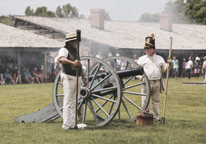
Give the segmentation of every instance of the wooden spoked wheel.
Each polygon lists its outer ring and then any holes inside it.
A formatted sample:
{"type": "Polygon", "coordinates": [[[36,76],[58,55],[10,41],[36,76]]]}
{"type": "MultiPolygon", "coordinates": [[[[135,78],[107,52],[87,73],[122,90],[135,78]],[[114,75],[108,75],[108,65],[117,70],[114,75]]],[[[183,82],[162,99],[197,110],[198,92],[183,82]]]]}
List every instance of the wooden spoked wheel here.
{"type": "MultiPolygon", "coordinates": [[[[82,122],[89,125],[103,126],[107,124],[114,118],[118,111],[121,104],[122,92],[122,86],[121,81],[118,76],[116,72],[113,68],[111,68],[113,67],[103,60],[99,59],[95,57],[81,57],[81,62],[86,80],[88,84],[85,88],[82,84],[78,101],[78,110],[83,107],[84,109],[84,113],[82,122]]],[[[64,97],[61,80],[60,82],[61,71],[60,71],[55,80],[53,86],[53,102],[59,115],[62,117],[63,113],[63,97],[64,97]]]]}
{"type": "MultiPolygon", "coordinates": [[[[125,77],[121,79],[122,89],[122,102],[121,100],[122,105],[121,108],[118,113],[118,118],[124,119],[128,119],[127,115],[129,116],[129,121],[131,121],[136,120],[137,112],[142,109],[146,109],[149,103],[150,99],[150,86],[149,81],[145,73],[143,71],[141,75],[136,75],[132,76],[128,75],[128,77],[125,77]],[[146,94],[143,94],[141,91],[141,87],[142,85],[146,86],[146,94]],[[142,103],[141,96],[146,97],[145,101],[142,105],[142,103]],[[121,113],[121,117],[120,115],[121,113]]],[[[104,59],[104,61],[105,61],[111,65],[116,71],[118,74],[118,71],[122,71],[126,70],[133,69],[140,67],[136,62],[129,58],[121,56],[115,56],[113,57],[109,57],[104,59]]]]}

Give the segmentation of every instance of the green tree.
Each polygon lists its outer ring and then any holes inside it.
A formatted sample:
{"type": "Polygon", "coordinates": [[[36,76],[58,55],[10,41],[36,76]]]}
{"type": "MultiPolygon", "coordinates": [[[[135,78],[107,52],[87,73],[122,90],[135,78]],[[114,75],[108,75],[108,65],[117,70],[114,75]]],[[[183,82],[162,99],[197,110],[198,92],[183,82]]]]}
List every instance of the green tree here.
{"type": "Polygon", "coordinates": [[[106,20],[110,21],[111,19],[108,12],[105,11],[104,16],[104,20],[106,20]]]}
{"type": "Polygon", "coordinates": [[[85,15],[84,14],[80,14],[78,18],[81,19],[86,19],[85,15]]]}
{"type": "Polygon", "coordinates": [[[42,7],[38,7],[35,11],[35,16],[40,16],[44,17],[45,16],[47,11],[47,7],[43,6],[42,7]]]}
{"type": "Polygon", "coordinates": [[[172,15],[173,17],[173,22],[178,23],[185,23],[186,19],[185,21],[186,18],[184,13],[183,10],[185,3],[184,5],[184,0],[175,0],[174,2],[171,0],[166,3],[165,11],[162,13],[167,13],[172,15]]]}
{"type": "Polygon", "coordinates": [[[55,13],[52,11],[46,11],[45,15],[43,16],[48,17],[56,17],[55,13]]]}
{"type": "Polygon", "coordinates": [[[57,17],[61,17],[60,18],[64,17],[64,16],[62,12],[62,8],[59,6],[58,6],[55,13],[57,17]]]}
{"type": "Polygon", "coordinates": [[[74,17],[78,18],[79,13],[78,15],[78,9],[77,8],[70,5],[71,4],[69,4],[63,5],[63,6],[62,10],[63,8],[63,13],[64,17],[69,18],[76,18],[74,17]]]}
{"type": "Polygon", "coordinates": [[[28,16],[33,16],[34,14],[33,8],[32,10],[30,7],[31,6],[28,6],[25,11],[25,14],[28,16]]]}
{"type": "Polygon", "coordinates": [[[71,12],[70,18],[74,18],[74,17],[78,18],[79,13],[78,15],[78,9],[76,7],[72,7],[71,12]]]}
{"type": "Polygon", "coordinates": [[[159,22],[160,21],[159,14],[157,13],[155,14],[145,13],[143,14],[142,14],[139,20],[139,22],[159,22]]]}
{"type": "Polygon", "coordinates": [[[64,17],[68,18],[71,12],[72,8],[73,7],[69,4],[65,4],[67,5],[63,5],[63,11],[64,17]]]}

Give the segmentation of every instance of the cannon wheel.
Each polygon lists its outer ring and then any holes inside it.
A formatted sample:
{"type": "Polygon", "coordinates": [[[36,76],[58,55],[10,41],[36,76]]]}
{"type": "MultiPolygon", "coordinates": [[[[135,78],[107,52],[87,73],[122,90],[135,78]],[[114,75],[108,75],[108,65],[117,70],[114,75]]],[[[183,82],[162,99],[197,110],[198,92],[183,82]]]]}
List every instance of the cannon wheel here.
{"type": "MultiPolygon", "coordinates": [[[[81,61],[83,68],[84,74],[88,84],[87,87],[83,87],[83,83],[81,89],[81,96],[79,97],[78,104],[78,109],[79,111],[81,107],[84,107],[84,110],[83,123],[99,126],[103,126],[107,124],[114,118],[118,111],[121,104],[122,90],[122,88],[121,81],[113,68],[103,60],[93,57],[81,57],[81,61]],[[103,69],[108,74],[104,77],[98,77],[99,72],[103,69]],[[87,109],[88,106],[92,114],[89,115],[87,109]],[[88,79],[91,74],[94,77],[90,80],[88,79]],[[112,86],[108,86],[108,84],[111,84],[112,82],[112,86]],[[106,95],[103,95],[103,96],[99,93],[102,93],[106,95]],[[92,62],[93,64],[94,65],[90,66],[92,62]],[[86,120],[86,117],[88,117],[88,120],[86,120]]],[[[63,109],[62,105],[63,101],[63,96],[64,96],[62,88],[62,84],[60,81],[60,75],[61,71],[60,71],[55,80],[53,86],[53,101],[57,111],[60,116],[63,117],[63,109]]]]}
{"type": "MultiPolygon", "coordinates": [[[[129,76],[129,77],[125,79],[121,79],[122,89],[122,105],[123,105],[125,110],[129,117],[129,121],[133,121],[136,120],[136,115],[138,111],[138,110],[145,109],[146,109],[149,103],[150,99],[150,86],[149,81],[145,73],[142,75],[138,75],[137,77],[141,78],[141,77],[145,80],[143,81],[139,80],[135,80],[135,84],[131,85],[129,85],[129,82],[136,76],[129,76]],[[140,93],[141,85],[145,84],[146,88],[146,94],[142,94],[141,91],[140,93]],[[146,99],[142,107],[141,98],[141,96],[146,96],[146,99]],[[134,113],[134,108],[137,109],[134,113]],[[128,104],[130,104],[133,106],[128,106],[128,104]],[[137,92],[137,88],[139,91],[140,92],[137,92]],[[138,100],[137,98],[138,96],[138,100]],[[131,111],[132,109],[132,113],[131,111]]],[[[122,69],[130,69],[132,64],[133,69],[134,68],[139,67],[139,66],[136,62],[129,58],[121,56],[116,56],[112,57],[109,57],[104,59],[106,62],[112,64],[112,65],[117,72],[117,61],[120,60],[125,62],[125,67],[122,69]]],[[[118,113],[118,117],[120,120],[120,109],[118,113]]]]}

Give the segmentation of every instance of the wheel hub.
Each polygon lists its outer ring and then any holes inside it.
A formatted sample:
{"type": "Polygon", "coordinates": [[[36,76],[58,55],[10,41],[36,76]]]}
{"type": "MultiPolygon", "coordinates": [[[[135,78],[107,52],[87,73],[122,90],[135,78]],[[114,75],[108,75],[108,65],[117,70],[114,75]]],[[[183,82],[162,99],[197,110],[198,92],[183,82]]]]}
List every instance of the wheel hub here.
{"type": "Polygon", "coordinates": [[[91,93],[90,94],[90,90],[86,87],[82,87],[80,91],[80,97],[85,98],[83,99],[88,98],[89,98],[91,93]]]}

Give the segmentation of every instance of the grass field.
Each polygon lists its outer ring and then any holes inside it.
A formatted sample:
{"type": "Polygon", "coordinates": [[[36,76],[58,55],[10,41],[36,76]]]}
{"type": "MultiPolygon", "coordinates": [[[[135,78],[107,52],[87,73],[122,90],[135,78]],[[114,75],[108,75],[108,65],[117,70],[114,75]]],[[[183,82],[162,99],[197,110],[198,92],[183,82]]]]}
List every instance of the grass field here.
{"type": "MultiPolygon", "coordinates": [[[[195,81],[203,81],[202,79],[198,80],[194,79],[188,80],[185,78],[180,78],[176,80],[170,77],[169,82],[169,86],[167,99],[166,116],[166,120],[164,125],[159,122],[155,122],[154,125],[145,127],[139,126],[134,122],[125,122],[124,115],[123,116],[123,121],[117,120],[117,116],[107,125],[103,127],[88,126],[88,127],[82,130],[63,130],[61,126],[62,124],[62,119],[60,118],[52,122],[40,123],[21,123],[15,122],[13,118],[30,113],[35,112],[44,107],[52,102],[52,83],[42,84],[37,84],[29,85],[31,84],[15,85],[1,85],[0,88],[0,132],[0,144],[21,143],[26,143],[24,144],[32,143],[36,144],[39,143],[43,144],[50,143],[59,143],[57,144],[66,143],[90,143],[88,144],[104,143],[123,144],[128,143],[132,144],[137,143],[151,143],[192,144],[206,143],[206,99],[205,95],[206,91],[205,86],[182,86],[180,82],[195,81]]],[[[162,117],[164,94],[161,94],[160,112],[162,117]]]]}

